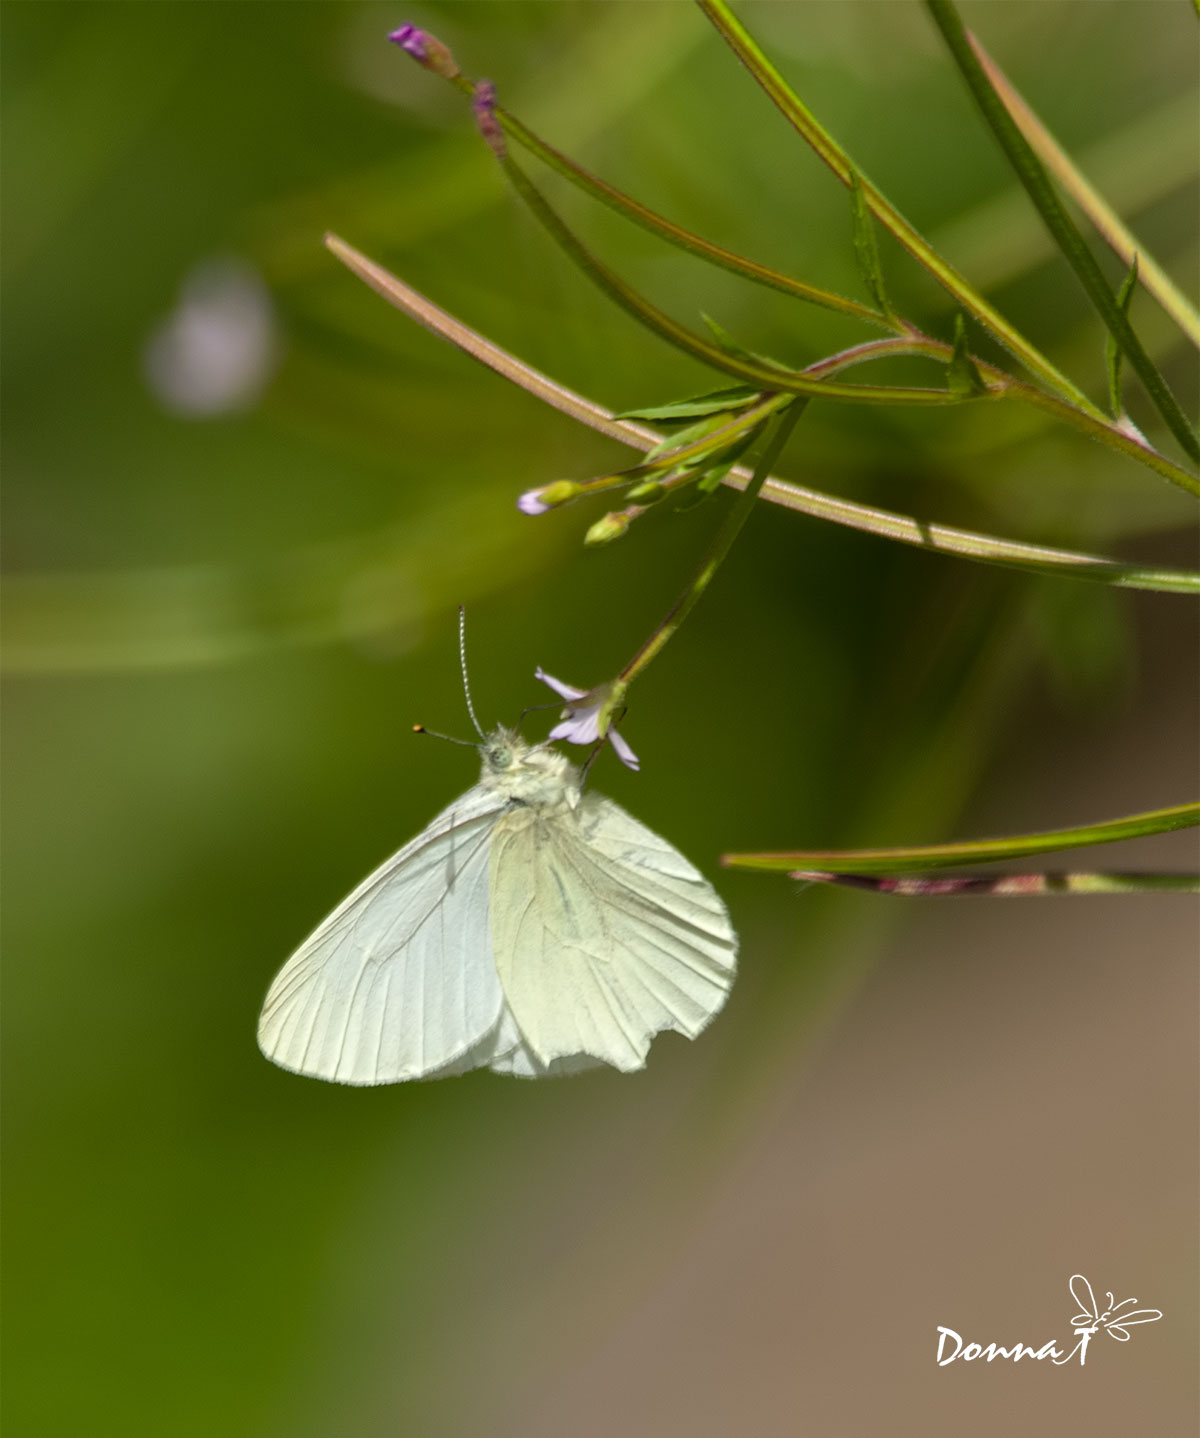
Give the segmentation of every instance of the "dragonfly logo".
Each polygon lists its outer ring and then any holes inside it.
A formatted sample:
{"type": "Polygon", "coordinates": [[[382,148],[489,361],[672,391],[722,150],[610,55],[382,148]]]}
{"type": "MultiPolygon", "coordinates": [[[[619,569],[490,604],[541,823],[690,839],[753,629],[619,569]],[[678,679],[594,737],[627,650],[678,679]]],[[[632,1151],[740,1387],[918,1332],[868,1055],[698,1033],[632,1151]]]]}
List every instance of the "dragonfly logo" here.
{"type": "Polygon", "coordinates": [[[938,1326],[937,1365],[944,1367],[956,1361],[972,1362],[982,1358],[990,1363],[997,1359],[1006,1359],[1015,1363],[1026,1357],[1037,1361],[1048,1359],[1056,1366],[1061,1366],[1078,1357],[1081,1366],[1086,1364],[1088,1347],[1092,1339],[1102,1331],[1118,1342],[1129,1342],[1131,1327],[1157,1321],[1164,1315],[1158,1309],[1137,1309],[1135,1297],[1116,1302],[1112,1291],[1105,1294],[1106,1303],[1101,1306],[1087,1278],[1077,1273],[1069,1280],[1069,1291],[1079,1310],[1070,1320],[1075,1344],[1061,1348],[1053,1338],[1038,1347],[1018,1342],[1004,1348],[993,1341],[985,1345],[965,1341],[961,1334],[951,1328],[938,1326]]]}

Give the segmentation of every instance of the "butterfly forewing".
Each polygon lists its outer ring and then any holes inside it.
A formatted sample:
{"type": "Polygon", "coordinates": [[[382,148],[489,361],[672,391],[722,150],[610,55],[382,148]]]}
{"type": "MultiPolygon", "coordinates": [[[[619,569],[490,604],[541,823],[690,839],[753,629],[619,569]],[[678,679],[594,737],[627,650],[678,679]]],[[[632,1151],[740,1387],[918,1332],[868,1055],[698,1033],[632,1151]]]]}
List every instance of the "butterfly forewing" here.
{"type": "Polygon", "coordinates": [[[349,1084],[376,1084],[462,1071],[495,1061],[520,1041],[510,1018],[504,1025],[504,997],[496,971],[489,920],[489,838],[505,803],[492,792],[477,786],[438,816],[423,832],[369,876],[293,955],[273,982],[259,1022],[259,1044],[266,1056],[286,1069],[349,1084]]]}
{"type": "Polygon", "coordinates": [[[576,810],[516,807],[498,820],[491,839],[491,924],[497,970],[525,1045],[492,1066],[507,1072],[561,1071],[588,1057],[624,1070],[641,1068],[653,1035],[670,1028],[694,1038],[723,1005],[735,976],[736,940],[725,907],[707,880],[672,847],[604,797],[588,793],[576,810]]]}

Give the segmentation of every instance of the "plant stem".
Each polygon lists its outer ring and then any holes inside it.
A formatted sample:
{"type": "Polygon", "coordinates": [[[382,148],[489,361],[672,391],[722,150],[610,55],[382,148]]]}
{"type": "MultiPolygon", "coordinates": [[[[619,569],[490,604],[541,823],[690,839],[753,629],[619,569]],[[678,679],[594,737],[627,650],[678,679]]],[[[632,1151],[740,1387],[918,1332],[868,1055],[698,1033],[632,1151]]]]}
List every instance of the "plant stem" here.
{"type": "Polygon", "coordinates": [[[945,389],[848,385],[810,380],[802,372],[736,355],[707,341],[654,306],[594,256],[566,224],[511,156],[497,156],[511,184],[560,247],[596,285],[638,323],[704,364],[766,390],[777,390],[847,402],[939,406],[961,404],[961,398],[945,389]]]}
{"type": "Polygon", "coordinates": [[[792,872],[797,870],[865,874],[958,867],[974,863],[986,863],[1066,849],[1121,841],[1200,825],[1200,803],[1189,803],[1089,825],[998,839],[923,846],[842,851],[808,851],[726,854],[721,863],[733,867],[792,872]]]}
{"type": "MultiPolygon", "coordinates": [[[[931,246],[859,169],[858,174],[866,203],[879,223],[971,314],[1028,369],[1073,404],[1102,418],[1098,408],[990,304],[931,246]]],[[[796,130],[848,188],[852,185],[855,168],[845,151],[820,124],[779,73],[724,0],[697,0],[698,5],[739,59],[796,130]]]]}
{"type": "Polygon", "coordinates": [[[858,302],[808,284],[730,251],[668,220],[614,187],[544,141],[507,110],[498,105],[495,110],[506,134],[582,190],[651,233],[685,251],[750,281],[835,312],[840,312],[870,324],[899,331],[902,326],[890,317],[858,302]]]}
{"type": "Polygon", "coordinates": [[[617,683],[626,687],[648,666],[682,624],[703,594],[740,533],[773,466],[786,444],[807,403],[803,398],[795,400],[778,418],[775,429],[755,467],[750,481],[737,499],[713,541],[692,581],[672,606],[663,620],[618,676],[617,683]]]}
{"type": "Polygon", "coordinates": [[[1103,320],[1137,373],[1154,405],[1182,448],[1194,462],[1200,462],[1200,441],[1125,315],[1096,259],[1071,218],[1033,150],[994,89],[968,39],[966,30],[952,0],[926,0],[926,4],[967,84],[978,107],[1046,225],[1103,320]]]}
{"type": "MultiPolygon", "coordinates": [[[[1131,564],[1091,554],[995,537],[857,503],[773,477],[768,479],[762,491],[764,499],[813,517],[936,553],[1027,571],[1088,579],[1117,586],[1200,595],[1200,572],[1131,564]]],[[[396,309],[543,402],[609,438],[645,452],[659,445],[661,433],[635,420],[616,418],[610,411],[532,367],[436,305],[412,287],[337,236],[328,233],[324,241],[331,253],[396,309]]],[[[1044,400],[1044,407],[1061,406],[1062,418],[1087,420],[1071,406],[1030,386],[1022,387],[1044,400]]],[[[723,482],[738,490],[753,477],[745,466],[735,466],[723,482]]]]}

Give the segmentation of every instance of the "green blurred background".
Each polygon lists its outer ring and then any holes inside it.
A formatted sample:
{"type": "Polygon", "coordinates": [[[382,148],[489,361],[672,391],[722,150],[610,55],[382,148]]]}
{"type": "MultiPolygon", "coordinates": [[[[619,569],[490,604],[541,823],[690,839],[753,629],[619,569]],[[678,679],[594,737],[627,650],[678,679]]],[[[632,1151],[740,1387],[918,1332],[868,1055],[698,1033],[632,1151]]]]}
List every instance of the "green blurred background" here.
{"type": "MultiPolygon", "coordinates": [[[[784,878],[719,873],[723,850],[922,841],[1082,822],[1186,799],[1196,788],[1195,615],[1190,601],[968,566],[762,506],[703,604],[639,685],[624,731],[644,761],[638,776],[603,757],[595,781],[717,878],[743,938],[742,973],[726,1013],[697,1044],[661,1039],[646,1072],[529,1085],[485,1074],[424,1086],[342,1090],[274,1070],[252,1041],[260,997],[286,954],[357,880],[475,778],[474,757],[410,736],[411,723],[463,733],[453,613],[466,602],[474,693],[485,723],[544,699],[533,667],[591,685],[623,663],[677,592],[728,502],[648,516],[611,549],[583,552],[584,508],[527,520],[513,501],[529,485],[601,472],[626,458],[389,310],[320,247],[331,228],[527,361],[614,408],[656,402],[721,382],[639,331],[578,278],[505,189],[460,97],[384,41],[403,19],[427,26],[547,139],[680,223],[815,282],[857,294],[845,194],[786,127],[688,3],[362,3],[4,4],[4,289],[8,1412],[13,1434],[393,1435],[1191,1433],[1195,1408],[1196,907],[1178,897],[914,905],[794,890],[784,878]],[[1122,1348],[1098,1336],[1086,1370],[935,1368],[936,1324],[1000,1343],[1066,1335],[1073,1271],[1165,1311],[1122,1348]]],[[[1102,393],[1102,332],[1008,179],[917,3],[748,3],[741,12],[807,101],[902,210],[1094,395],[1102,393]]],[[[1075,435],[993,407],[922,414],[813,405],[781,470],[815,487],[999,534],[1186,566],[1197,558],[1189,502],[1157,478],[1075,435]]],[[[1195,292],[1196,18],[1187,2],[968,4],[984,42],[1178,281],[1195,292]]],[[[618,270],[686,321],[708,311],[751,346],[804,362],[865,336],[842,319],[745,286],[669,251],[549,180],[547,189],[618,270]]],[[[897,306],[946,335],[953,313],[924,274],[884,244],[897,306]]],[[[1139,296],[1133,318],[1192,410],[1197,367],[1150,301],[1139,296]]],[[[1103,856],[1113,867],[1194,865],[1186,833],[1103,856]]]]}

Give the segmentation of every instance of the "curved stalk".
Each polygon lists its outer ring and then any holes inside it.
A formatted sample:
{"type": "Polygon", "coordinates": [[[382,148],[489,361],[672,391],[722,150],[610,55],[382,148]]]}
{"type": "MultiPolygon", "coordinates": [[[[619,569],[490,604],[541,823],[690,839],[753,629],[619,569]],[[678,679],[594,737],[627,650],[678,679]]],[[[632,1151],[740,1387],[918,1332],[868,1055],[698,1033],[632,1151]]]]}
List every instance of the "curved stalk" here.
{"type": "Polygon", "coordinates": [[[1004,838],[924,846],[842,851],[805,851],[725,854],[720,862],[729,867],[788,872],[799,870],[860,874],[879,874],[894,871],[952,868],[977,863],[987,863],[1080,847],[1111,843],[1200,825],[1200,803],[1192,802],[1089,825],[1004,838]]]}
{"type": "MultiPolygon", "coordinates": [[[[933,552],[1023,570],[1089,579],[1117,586],[1168,592],[1200,594],[1200,572],[1135,565],[1085,553],[1011,540],[931,522],[839,498],[772,476],[764,485],[762,498],[804,514],[933,552]]],[[[337,259],[399,311],[550,406],[614,440],[645,452],[660,444],[663,435],[643,423],[615,418],[612,412],[521,361],[444,310],[334,234],[325,235],[325,245],[337,259]]],[[[750,470],[736,465],[723,482],[742,489],[750,478],[750,470]]]]}

